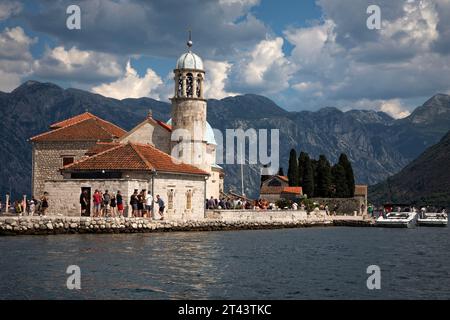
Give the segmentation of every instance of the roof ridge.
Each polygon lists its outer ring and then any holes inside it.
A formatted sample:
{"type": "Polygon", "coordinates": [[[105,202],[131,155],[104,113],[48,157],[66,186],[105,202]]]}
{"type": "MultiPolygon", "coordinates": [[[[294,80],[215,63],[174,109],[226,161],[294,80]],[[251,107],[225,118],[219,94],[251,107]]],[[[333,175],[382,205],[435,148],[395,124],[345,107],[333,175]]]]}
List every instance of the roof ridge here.
{"type": "MultiPolygon", "coordinates": [[[[59,124],[63,123],[75,118],[80,117],[83,115],[89,115],[90,117],[90,118],[81,119],[75,122],[76,123],[91,119],[92,119],[92,117],[98,117],[93,114],[87,111],[80,114],[76,115],[64,120],[59,121],[55,123],[49,125],[50,129],[51,128],[58,125],[59,124]]],[[[70,125],[66,125],[68,126],[72,125],[71,123],[70,125]]],[[[60,128],[56,128],[59,129],[61,129],[60,128]]],[[[67,126],[63,126],[65,127],[67,126]]]]}
{"type": "Polygon", "coordinates": [[[83,158],[70,164],[63,167],[62,169],[67,169],[77,164],[82,163],[88,160],[95,158],[99,156],[107,153],[112,151],[126,146],[125,144],[118,144],[118,145],[106,150],[91,156],[86,157],[88,158],[83,158]]]}
{"type": "Polygon", "coordinates": [[[150,170],[154,170],[155,168],[142,154],[138,149],[138,145],[134,145],[133,143],[129,142],[126,144],[131,146],[131,147],[137,154],[145,164],[150,170]]]}
{"type": "Polygon", "coordinates": [[[52,129],[54,130],[47,131],[37,135],[30,138],[29,139],[29,140],[33,140],[36,138],[50,134],[56,132],[58,132],[64,129],[69,128],[80,123],[91,120],[95,120],[92,118],[88,118],[86,119],[82,119],[73,123],[69,124],[69,125],[58,128],[52,129]]]}

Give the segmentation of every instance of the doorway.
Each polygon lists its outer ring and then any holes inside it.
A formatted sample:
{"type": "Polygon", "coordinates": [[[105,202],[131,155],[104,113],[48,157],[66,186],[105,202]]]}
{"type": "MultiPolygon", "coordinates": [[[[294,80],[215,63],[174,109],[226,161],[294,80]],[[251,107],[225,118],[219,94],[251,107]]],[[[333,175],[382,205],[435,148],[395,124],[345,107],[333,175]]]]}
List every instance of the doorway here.
{"type": "Polygon", "coordinates": [[[87,216],[88,218],[91,214],[91,187],[82,187],[81,190],[82,193],[86,191],[88,201],[87,202],[87,207],[85,213],[81,216],[87,216]]]}

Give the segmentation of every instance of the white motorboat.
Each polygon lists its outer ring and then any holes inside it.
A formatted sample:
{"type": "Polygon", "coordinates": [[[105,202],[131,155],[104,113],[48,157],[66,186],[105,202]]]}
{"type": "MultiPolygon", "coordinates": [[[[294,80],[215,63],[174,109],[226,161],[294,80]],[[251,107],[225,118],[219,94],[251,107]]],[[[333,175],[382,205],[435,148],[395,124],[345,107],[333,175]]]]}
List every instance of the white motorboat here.
{"type": "Polygon", "coordinates": [[[440,213],[421,213],[421,214],[418,219],[417,222],[419,226],[439,226],[446,227],[448,224],[448,215],[444,212],[440,213]]]}
{"type": "Polygon", "coordinates": [[[384,216],[380,216],[376,221],[376,226],[379,227],[405,228],[412,228],[416,226],[418,214],[415,210],[410,212],[393,212],[389,213],[384,216]]]}

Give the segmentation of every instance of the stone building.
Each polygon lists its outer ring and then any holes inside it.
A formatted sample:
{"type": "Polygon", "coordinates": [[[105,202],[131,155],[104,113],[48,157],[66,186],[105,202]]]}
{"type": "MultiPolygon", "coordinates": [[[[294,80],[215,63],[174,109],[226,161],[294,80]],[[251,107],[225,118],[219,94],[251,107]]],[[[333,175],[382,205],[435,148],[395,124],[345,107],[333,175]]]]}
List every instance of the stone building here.
{"type": "Polygon", "coordinates": [[[265,176],[262,181],[260,191],[260,197],[265,199],[271,202],[274,202],[280,199],[285,199],[294,200],[300,198],[302,195],[302,187],[290,187],[288,177],[279,175],[275,175],[273,176],[265,176]]]}
{"type": "Polygon", "coordinates": [[[192,42],[188,41],[189,50],[178,59],[174,73],[174,96],[171,100],[172,106],[171,118],[166,122],[154,119],[150,111],[146,119],[127,132],[113,124],[87,112],[50,126],[50,131],[31,138],[33,157],[33,167],[32,188],[35,196],[40,196],[44,191],[49,193],[50,203],[49,214],[80,215],[79,196],[84,189],[92,195],[94,189],[114,191],[121,190],[126,205],[134,189],[150,190],[153,195],[160,194],[166,202],[166,216],[170,219],[199,219],[204,217],[204,208],[205,198],[219,198],[223,188],[224,173],[222,168],[216,164],[216,143],[213,130],[206,120],[207,102],[204,96],[204,86],[205,72],[201,58],[191,51],[192,42]]]}
{"type": "Polygon", "coordinates": [[[126,131],[109,122],[99,118],[88,112],[74,117],[51,125],[50,131],[43,133],[31,138],[32,148],[32,193],[36,196],[40,196],[45,191],[44,186],[45,180],[62,180],[63,178],[59,171],[60,168],[81,159],[86,156],[86,152],[98,143],[112,142],[124,135],[126,131]]]}

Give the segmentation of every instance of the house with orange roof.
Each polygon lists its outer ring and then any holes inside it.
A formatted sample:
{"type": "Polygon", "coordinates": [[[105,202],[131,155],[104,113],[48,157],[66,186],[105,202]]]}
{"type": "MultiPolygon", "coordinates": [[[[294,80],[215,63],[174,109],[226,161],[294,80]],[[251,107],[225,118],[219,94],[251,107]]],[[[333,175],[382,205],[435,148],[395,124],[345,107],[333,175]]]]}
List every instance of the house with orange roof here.
{"type": "Polygon", "coordinates": [[[266,199],[267,201],[274,202],[280,199],[287,199],[294,200],[300,198],[303,194],[302,187],[289,187],[289,180],[287,176],[276,175],[270,176],[266,175],[261,182],[260,194],[260,198],[266,199]]]}

